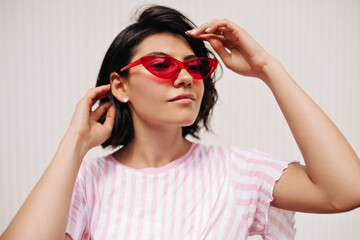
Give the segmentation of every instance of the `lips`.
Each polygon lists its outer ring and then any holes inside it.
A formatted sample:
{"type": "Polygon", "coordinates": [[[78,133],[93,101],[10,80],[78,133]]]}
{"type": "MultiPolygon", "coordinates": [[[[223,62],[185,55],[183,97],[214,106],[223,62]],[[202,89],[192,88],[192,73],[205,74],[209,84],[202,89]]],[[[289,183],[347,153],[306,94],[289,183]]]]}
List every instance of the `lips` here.
{"type": "Polygon", "coordinates": [[[195,101],[196,99],[194,95],[190,94],[181,94],[169,100],[169,102],[171,102],[183,100],[188,100],[195,101]]]}

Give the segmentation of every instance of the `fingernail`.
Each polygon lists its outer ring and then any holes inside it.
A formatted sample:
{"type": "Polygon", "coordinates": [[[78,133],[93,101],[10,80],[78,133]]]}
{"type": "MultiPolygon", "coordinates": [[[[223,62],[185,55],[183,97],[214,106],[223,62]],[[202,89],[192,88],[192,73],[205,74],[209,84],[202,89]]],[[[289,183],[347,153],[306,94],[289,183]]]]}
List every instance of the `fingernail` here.
{"type": "Polygon", "coordinates": [[[210,27],[206,29],[205,32],[209,32],[210,31],[210,27]]]}
{"type": "Polygon", "coordinates": [[[198,29],[192,29],[194,30],[189,30],[189,34],[193,35],[193,33],[194,35],[197,30],[198,29]]]}

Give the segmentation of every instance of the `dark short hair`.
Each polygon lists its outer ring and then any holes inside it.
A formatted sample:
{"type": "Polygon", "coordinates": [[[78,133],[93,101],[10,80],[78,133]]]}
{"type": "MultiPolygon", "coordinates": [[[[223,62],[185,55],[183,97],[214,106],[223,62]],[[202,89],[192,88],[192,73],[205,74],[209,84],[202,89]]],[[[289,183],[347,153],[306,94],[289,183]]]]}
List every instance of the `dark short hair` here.
{"type": "MultiPolygon", "coordinates": [[[[129,71],[118,72],[123,66],[127,65],[135,52],[137,47],[143,39],[151,35],[159,33],[168,32],[184,38],[193,50],[196,56],[203,57],[214,56],[201,40],[188,36],[185,32],[197,26],[194,23],[177,10],[164,6],[154,5],[147,8],[138,15],[136,22],[132,24],[119,33],[110,46],[104,57],[98,76],[96,86],[106,85],[110,83],[110,74],[115,71],[121,76],[127,77],[129,71]]],[[[128,143],[134,138],[134,131],[131,113],[128,105],[118,101],[111,93],[110,96],[101,100],[101,103],[110,101],[115,105],[116,113],[114,126],[111,137],[102,144],[103,148],[110,146],[114,148],[128,143]]],[[[189,134],[198,139],[198,134],[201,127],[209,131],[209,118],[212,112],[213,107],[217,100],[218,95],[215,86],[214,74],[204,79],[204,92],[198,116],[192,125],[182,127],[182,132],[183,138],[189,134]]],[[[103,123],[105,120],[105,114],[100,118],[99,122],[103,123]]]]}

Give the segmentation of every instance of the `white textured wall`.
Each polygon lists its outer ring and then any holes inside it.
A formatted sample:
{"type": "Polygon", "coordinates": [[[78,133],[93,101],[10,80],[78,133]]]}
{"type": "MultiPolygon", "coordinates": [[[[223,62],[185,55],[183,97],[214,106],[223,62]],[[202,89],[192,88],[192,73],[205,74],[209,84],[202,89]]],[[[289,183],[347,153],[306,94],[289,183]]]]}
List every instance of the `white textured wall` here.
{"type": "MultiPolygon", "coordinates": [[[[97,73],[106,50],[117,33],[128,24],[131,14],[143,1],[133,0],[129,1],[111,0],[92,1],[80,0],[32,0],[0,0],[0,163],[0,233],[4,230],[49,163],[67,127],[76,104],[89,87],[94,86],[97,73]]],[[[360,50],[360,0],[249,0],[245,1],[237,0],[220,1],[210,0],[171,0],[167,1],[155,1],[151,3],[165,3],[184,12],[198,24],[216,18],[229,18],[245,28],[271,53],[278,58],[297,81],[329,115],[346,136],[359,155],[360,151],[360,113],[359,102],[360,80],[359,76],[360,50]]],[[[213,118],[213,128],[215,135],[203,134],[203,143],[221,145],[237,145],[257,148],[290,160],[301,160],[301,156],[282,116],[269,90],[258,80],[238,76],[225,70],[223,78],[218,84],[220,99],[213,118]]],[[[324,215],[297,214],[297,239],[357,239],[360,235],[360,209],[344,214],[324,215]]],[[[88,154],[94,156],[103,153],[99,148],[88,154]]]]}

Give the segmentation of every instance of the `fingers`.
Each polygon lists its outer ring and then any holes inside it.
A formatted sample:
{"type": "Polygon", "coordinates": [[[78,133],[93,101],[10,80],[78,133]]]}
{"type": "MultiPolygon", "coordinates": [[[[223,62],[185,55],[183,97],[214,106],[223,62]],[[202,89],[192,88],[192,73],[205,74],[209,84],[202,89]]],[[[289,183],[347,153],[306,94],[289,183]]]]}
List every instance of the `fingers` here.
{"type": "Polygon", "coordinates": [[[231,59],[231,55],[226,49],[226,48],[221,40],[216,38],[209,38],[208,41],[216,53],[217,53],[224,63],[226,65],[229,60],[231,59]]]}
{"type": "Polygon", "coordinates": [[[234,23],[226,19],[220,20],[213,20],[187,32],[190,36],[204,40],[209,42],[214,49],[216,51],[227,67],[236,72],[244,75],[253,74],[254,71],[259,71],[266,65],[269,58],[269,55],[256,40],[252,38],[248,32],[234,23]],[[250,66],[251,72],[244,73],[245,70],[248,71],[250,66]]]}
{"type": "Polygon", "coordinates": [[[216,38],[220,40],[223,44],[225,48],[230,49],[236,48],[238,49],[242,49],[244,54],[245,53],[250,56],[258,52],[263,50],[261,46],[254,40],[246,30],[240,27],[236,24],[226,19],[221,20],[213,20],[187,32],[190,36],[208,41],[211,39],[216,38]]]}
{"type": "MultiPolygon", "coordinates": [[[[80,120],[86,118],[84,119],[88,119],[91,115],[91,109],[92,107],[96,102],[98,100],[106,97],[110,89],[110,85],[106,85],[102,86],[90,89],[85,95],[77,104],[75,112],[73,116],[73,120],[75,121],[76,119],[80,120]]],[[[109,106],[106,109],[102,110],[103,107],[99,109],[96,113],[93,113],[93,118],[98,118],[99,112],[103,111],[104,114],[105,112],[109,106]]]]}
{"type": "Polygon", "coordinates": [[[215,51],[223,61],[225,65],[230,64],[233,52],[234,47],[239,47],[240,42],[239,40],[240,36],[241,28],[234,23],[226,19],[221,20],[214,20],[201,25],[197,28],[191,30],[186,33],[193,37],[208,41],[215,51]]]}
{"type": "MultiPolygon", "coordinates": [[[[101,104],[92,112],[91,113],[91,119],[97,122],[106,112],[105,122],[104,120],[103,127],[107,129],[106,133],[107,131],[111,136],[111,134],[115,120],[115,108],[112,104],[111,102],[106,102],[101,104]]],[[[104,92],[99,92],[99,96],[98,94],[97,97],[93,98],[95,99],[93,100],[100,99],[104,96],[103,93],[104,92]]]]}
{"type": "Polygon", "coordinates": [[[217,35],[219,37],[223,36],[226,37],[232,37],[228,35],[230,34],[228,33],[239,31],[241,28],[237,25],[234,23],[226,19],[221,19],[223,20],[215,20],[205,23],[198,27],[187,32],[190,35],[197,38],[209,36],[209,34],[217,35]]]}
{"type": "Polygon", "coordinates": [[[106,97],[107,97],[110,90],[110,84],[106,84],[108,85],[105,85],[93,88],[88,91],[85,95],[83,99],[88,103],[90,107],[96,103],[97,101],[106,97]]]}
{"type": "Polygon", "coordinates": [[[106,102],[106,103],[99,104],[101,105],[95,109],[91,114],[91,118],[96,121],[98,121],[105,112],[110,108],[112,104],[110,102],[106,102]]]}
{"type": "Polygon", "coordinates": [[[110,132],[110,136],[114,125],[115,119],[115,109],[114,105],[111,105],[107,112],[104,124],[102,125],[109,130],[107,131],[110,132]]]}

